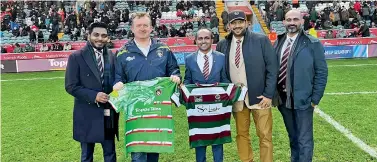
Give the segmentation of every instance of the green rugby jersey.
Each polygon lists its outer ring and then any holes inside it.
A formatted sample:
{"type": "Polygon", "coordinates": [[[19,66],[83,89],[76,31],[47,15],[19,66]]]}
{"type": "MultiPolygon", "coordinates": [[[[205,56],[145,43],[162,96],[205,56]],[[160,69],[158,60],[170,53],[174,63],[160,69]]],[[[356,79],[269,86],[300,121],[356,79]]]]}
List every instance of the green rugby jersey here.
{"type": "Polygon", "coordinates": [[[125,149],[126,153],[133,152],[153,152],[157,153],[172,152],[174,151],[173,142],[174,144],[174,130],[173,132],[174,124],[172,118],[171,97],[176,89],[177,85],[168,78],[164,77],[146,81],[138,81],[125,84],[122,90],[111,92],[109,101],[117,112],[124,111],[125,133],[125,149]]]}

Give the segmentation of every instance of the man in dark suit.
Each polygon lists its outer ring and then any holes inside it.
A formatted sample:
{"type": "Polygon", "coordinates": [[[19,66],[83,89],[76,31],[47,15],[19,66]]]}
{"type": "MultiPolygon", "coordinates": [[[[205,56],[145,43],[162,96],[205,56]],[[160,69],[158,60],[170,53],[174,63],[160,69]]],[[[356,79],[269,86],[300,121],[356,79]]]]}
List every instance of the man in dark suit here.
{"type": "Polygon", "coordinates": [[[287,33],[283,35],[279,35],[278,40],[274,43],[280,65],[278,80],[277,92],[274,98],[274,105],[277,105],[283,117],[287,132],[289,136],[291,152],[291,162],[308,162],[312,161],[314,143],[313,140],[313,115],[314,107],[319,104],[324,92],[326,86],[328,73],[327,65],[325,59],[324,50],[323,46],[319,40],[311,36],[304,33],[301,28],[304,22],[299,10],[291,10],[286,14],[283,22],[287,29],[287,33]]]}
{"type": "Polygon", "coordinates": [[[114,80],[114,74],[115,70],[113,54],[105,46],[109,38],[107,33],[107,25],[101,22],[91,23],[88,29],[89,30],[88,43],[81,49],[76,51],[69,56],[65,79],[65,90],[74,97],[73,124],[73,138],[81,143],[81,162],[89,162],[93,161],[93,155],[95,143],[101,143],[103,149],[105,162],[115,162],[116,158],[114,138],[118,135],[118,114],[113,110],[108,102],[108,94],[112,92],[112,88],[114,80]]]}
{"type": "Polygon", "coordinates": [[[229,20],[228,26],[232,32],[218,43],[216,49],[226,55],[226,73],[233,83],[242,84],[248,87],[248,94],[243,102],[233,105],[234,116],[236,123],[237,135],[236,139],[239,157],[241,161],[246,162],[253,161],[253,152],[251,146],[249,131],[250,125],[250,113],[252,114],[259,139],[260,153],[260,161],[265,162],[272,162],[273,158],[272,133],[272,123],[271,100],[275,91],[278,68],[278,64],[274,50],[269,39],[264,35],[252,32],[247,30],[247,23],[245,13],[241,11],[234,11],[228,14],[229,20]]]}
{"type": "Polygon", "coordinates": [[[225,83],[229,83],[230,82],[226,75],[225,68],[225,55],[219,52],[212,50],[211,47],[213,43],[213,39],[214,35],[212,34],[211,30],[205,28],[199,30],[196,35],[196,39],[195,40],[199,49],[198,51],[187,56],[185,60],[186,69],[185,73],[184,84],[193,84],[197,83],[202,84],[225,83]]]}
{"type": "MultiPolygon", "coordinates": [[[[185,60],[186,69],[185,72],[184,84],[205,84],[226,83],[230,83],[230,82],[226,75],[225,68],[225,55],[219,52],[215,51],[211,49],[214,40],[214,36],[211,30],[206,28],[199,29],[195,37],[195,40],[199,49],[198,51],[187,56],[185,60]]],[[[217,145],[212,145],[212,149],[214,162],[223,162],[223,144],[219,144],[217,145]]],[[[206,162],[206,146],[201,146],[195,148],[197,162],[206,162]]]]}

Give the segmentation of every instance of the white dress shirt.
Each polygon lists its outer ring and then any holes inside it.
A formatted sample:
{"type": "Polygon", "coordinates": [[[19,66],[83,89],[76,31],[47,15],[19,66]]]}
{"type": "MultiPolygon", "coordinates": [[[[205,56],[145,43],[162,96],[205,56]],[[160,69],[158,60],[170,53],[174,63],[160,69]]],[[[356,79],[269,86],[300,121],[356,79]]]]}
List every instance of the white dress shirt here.
{"type": "Polygon", "coordinates": [[[145,57],[146,56],[147,57],[150,49],[151,43],[151,39],[148,46],[144,48],[145,47],[142,47],[135,39],[134,41],[137,47],[141,50],[145,57]]]}
{"type": "Polygon", "coordinates": [[[205,60],[204,56],[206,55],[208,56],[209,66],[209,74],[211,73],[212,65],[213,65],[213,61],[212,50],[211,50],[206,54],[205,54],[200,51],[198,51],[197,59],[197,63],[202,73],[203,73],[204,66],[205,60]]]}
{"type": "Polygon", "coordinates": [[[291,37],[290,38],[287,34],[287,37],[285,41],[281,50],[281,55],[280,56],[279,63],[281,63],[281,60],[284,54],[284,52],[288,44],[288,40],[291,39],[292,40],[291,44],[291,48],[292,50],[292,45],[293,45],[298,35],[297,33],[295,36],[291,37]]]}

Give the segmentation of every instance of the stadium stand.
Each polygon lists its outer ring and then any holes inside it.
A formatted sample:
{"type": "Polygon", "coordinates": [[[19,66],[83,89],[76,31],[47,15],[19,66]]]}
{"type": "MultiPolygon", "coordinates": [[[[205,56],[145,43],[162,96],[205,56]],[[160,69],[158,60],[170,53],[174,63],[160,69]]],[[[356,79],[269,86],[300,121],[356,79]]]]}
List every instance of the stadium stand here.
{"type": "Polygon", "coordinates": [[[129,39],[133,37],[130,27],[132,13],[137,12],[149,12],[155,31],[151,33],[151,37],[163,38],[174,37],[189,37],[194,36],[197,30],[201,27],[210,27],[218,36],[219,32],[219,24],[220,20],[217,16],[218,11],[215,9],[216,5],[215,1],[179,1],[175,0],[171,1],[122,1],[118,0],[114,1],[103,1],[1,1],[1,12],[0,16],[1,22],[1,30],[0,35],[2,48],[9,47],[5,52],[14,52],[9,50],[15,48],[15,43],[21,44],[22,49],[25,43],[29,43],[36,47],[45,41],[49,47],[51,43],[58,42],[62,44],[69,42],[86,40],[86,27],[91,23],[95,21],[102,21],[109,25],[109,33],[112,40],[120,40],[129,39]]]}

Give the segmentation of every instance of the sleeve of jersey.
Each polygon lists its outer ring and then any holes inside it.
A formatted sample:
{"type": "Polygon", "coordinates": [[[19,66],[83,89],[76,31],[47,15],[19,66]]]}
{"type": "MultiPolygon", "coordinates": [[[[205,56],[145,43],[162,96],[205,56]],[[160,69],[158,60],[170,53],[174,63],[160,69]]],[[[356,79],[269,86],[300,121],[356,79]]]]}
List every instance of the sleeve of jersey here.
{"type": "Polygon", "coordinates": [[[122,110],[123,110],[124,105],[121,104],[123,103],[122,100],[123,96],[121,95],[119,95],[119,91],[115,91],[111,92],[109,96],[110,96],[110,99],[108,101],[116,112],[118,113],[122,110]]]}
{"type": "Polygon", "coordinates": [[[186,106],[186,102],[187,103],[185,99],[185,95],[186,96],[189,94],[185,94],[185,90],[183,90],[187,88],[184,86],[183,86],[179,89],[178,87],[175,92],[175,94],[174,92],[171,98],[172,100],[176,105],[178,107],[180,107],[182,105],[186,106]]]}
{"type": "Polygon", "coordinates": [[[244,86],[240,87],[237,87],[237,88],[236,92],[237,91],[233,98],[231,98],[233,104],[234,103],[238,101],[242,101],[244,100],[246,95],[247,90],[248,89],[244,86]]]}
{"type": "Polygon", "coordinates": [[[180,91],[177,87],[175,91],[172,95],[171,98],[171,99],[175,104],[177,107],[180,107],[182,103],[181,102],[181,96],[180,91]]]}

